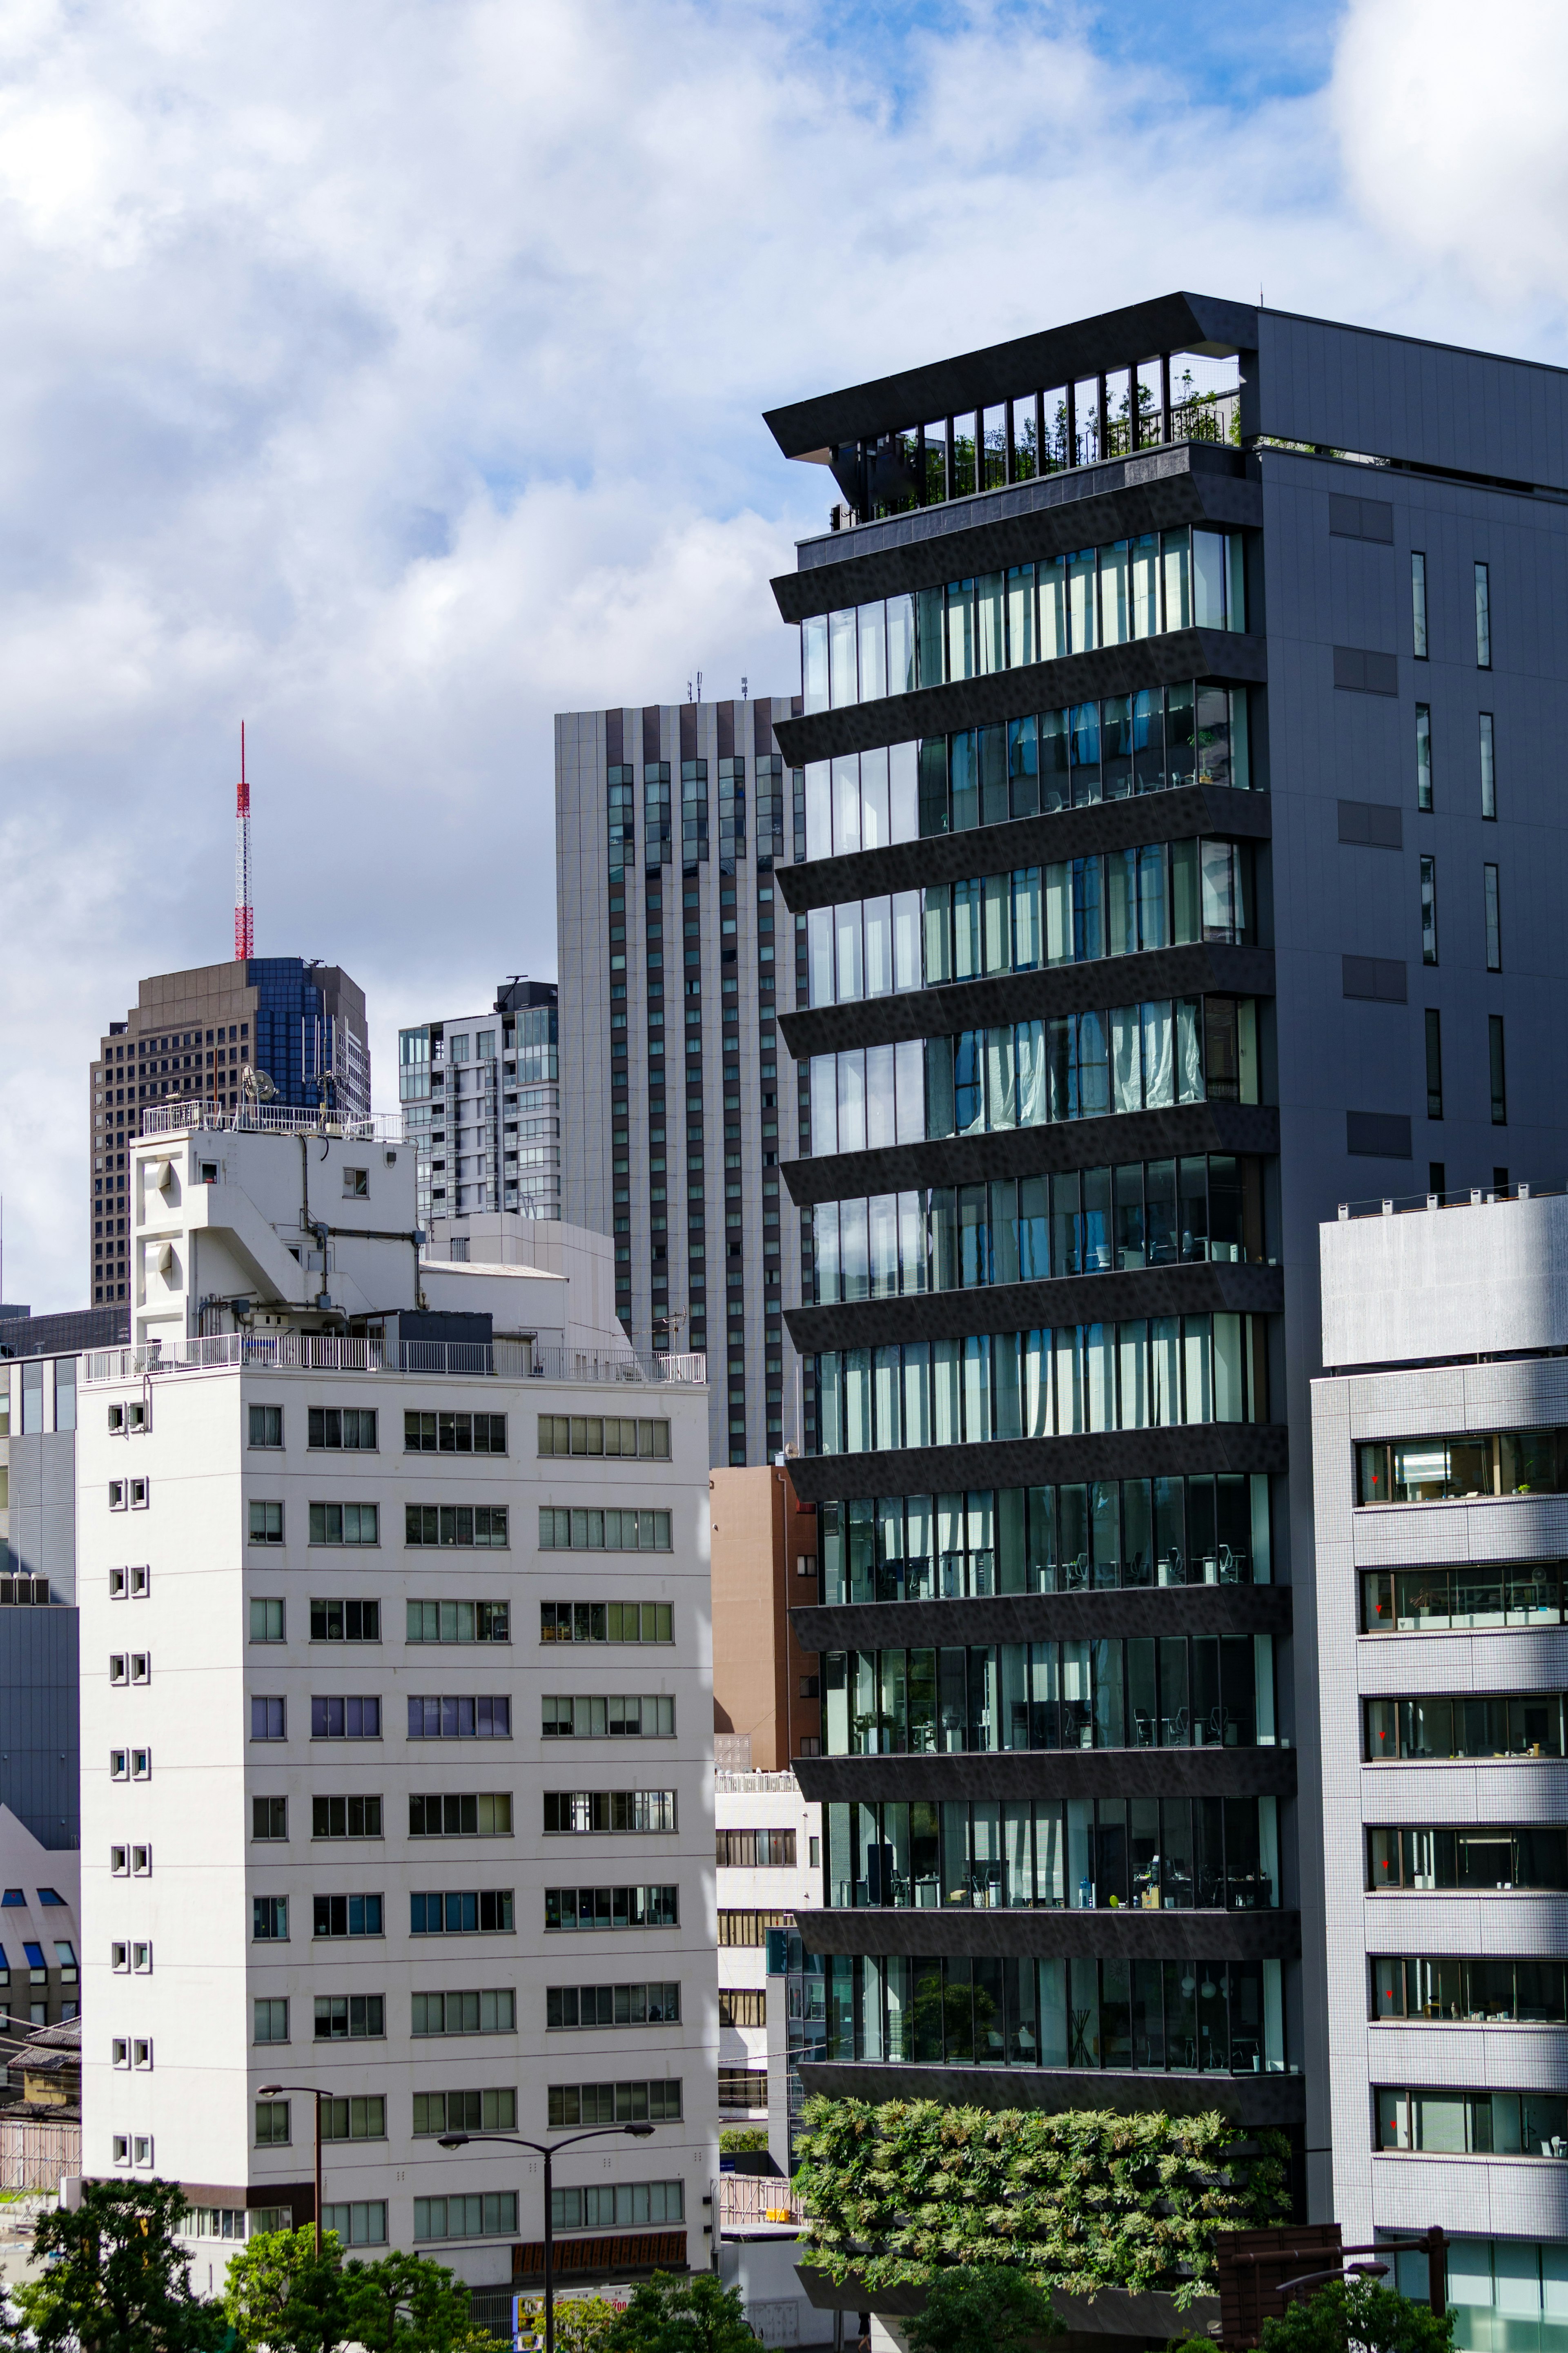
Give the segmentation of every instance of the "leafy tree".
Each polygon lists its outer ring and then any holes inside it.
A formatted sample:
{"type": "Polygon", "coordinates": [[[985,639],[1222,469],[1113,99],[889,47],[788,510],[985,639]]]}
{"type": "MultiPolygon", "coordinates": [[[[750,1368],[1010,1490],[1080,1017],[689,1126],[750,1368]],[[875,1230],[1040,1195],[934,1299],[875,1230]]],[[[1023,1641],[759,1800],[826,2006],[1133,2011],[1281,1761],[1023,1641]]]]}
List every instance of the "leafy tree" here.
{"type": "Polygon", "coordinates": [[[0,2319],[0,2345],[100,2353],[212,2353],[226,2340],[226,2323],[218,2306],[195,2297],[189,2284],[187,2257],[174,2235],[190,2208],[178,2186],[154,2178],[145,2182],[85,2182],[78,2210],[50,2209],[40,2216],[34,2231],[33,2253],[48,2263],[42,2276],[10,2290],[13,2310],[0,2319]]]}
{"type": "Polygon", "coordinates": [[[347,2334],[367,2353],[450,2353],[464,2343],[470,2328],[469,2289],[448,2269],[430,2260],[395,2252],[374,2262],[350,2261],[342,2275],[342,2300],[347,2334]]]}
{"type": "Polygon", "coordinates": [[[768,2147],[767,2128],[762,2126],[722,2126],[720,2133],[721,2154],[765,2151],[768,2147]]]}
{"type": "MultiPolygon", "coordinates": [[[[563,2298],[558,2295],[554,2304],[554,2336],[557,2353],[601,2353],[609,2330],[621,2317],[618,2308],[603,2296],[574,2296],[563,2298]]],[[[541,2297],[521,2306],[521,2325],[543,2338],[543,2303],[541,2297]]]]}
{"type": "Polygon", "coordinates": [[[335,2232],[324,2232],[321,2256],[316,2255],[313,2227],[258,2234],[232,2257],[221,2304],[245,2353],[337,2353],[351,2336],[341,2245],[335,2232]]]}
{"type": "Polygon", "coordinates": [[[628,2305],[598,2341],[603,2353],[756,2353],[756,2339],[746,2320],[738,2291],[725,2289],[710,2271],[684,2277],[660,2273],[636,2286],[628,2305]]]}
{"type": "Polygon", "coordinates": [[[1260,2335],[1260,2353],[1451,2353],[1456,2318],[1451,2309],[1440,2317],[1426,2306],[1363,2277],[1328,2283],[1309,2298],[1293,2300],[1284,2317],[1265,2319],[1260,2335]]]}
{"type": "Polygon", "coordinates": [[[1022,2353],[1038,2338],[1065,2333],[1065,2325],[1057,2316],[1048,2295],[1023,2272],[998,2265],[982,2265],[939,2273],[931,2282],[923,2313],[904,2324],[910,2353],[1022,2353]]]}

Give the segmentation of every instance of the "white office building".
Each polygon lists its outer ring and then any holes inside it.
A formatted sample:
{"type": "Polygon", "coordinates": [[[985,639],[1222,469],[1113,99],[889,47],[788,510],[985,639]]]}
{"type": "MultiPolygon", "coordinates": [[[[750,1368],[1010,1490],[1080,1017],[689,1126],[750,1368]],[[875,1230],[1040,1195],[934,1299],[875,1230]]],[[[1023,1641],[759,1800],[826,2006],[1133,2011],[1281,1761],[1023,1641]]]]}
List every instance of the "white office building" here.
{"type": "Polygon", "coordinates": [[[707,2258],[717,2129],[707,1397],[700,1358],[636,1361],[609,1321],[608,1244],[584,1235],[557,1268],[421,1262],[412,1151],[369,1123],[208,1126],[174,1110],[132,1149],[131,1346],[83,1359],[77,1514],[82,1662],[85,2172],[178,2179],[197,2209],[195,2283],[220,2286],[229,2237],[310,2216],[318,2105],[327,2222],[357,2248],[419,2248],[495,2291],[539,2284],[544,2221],[539,2161],[515,2147],[442,2150],[437,2135],[650,2123],[651,2137],[586,2142],[556,2167],[553,2217],[563,2281],[616,2275],[707,2258]]]}
{"type": "MultiPolygon", "coordinates": [[[[1312,1386],[1334,2209],[1348,2247],[1439,2224],[1448,2235],[1448,2291],[1459,2346],[1477,2353],[1543,2353],[1561,2340],[1568,2292],[1568,1793],[1563,1715],[1568,1679],[1568,1200],[1477,1195],[1471,1204],[1352,1217],[1321,1229],[1323,1356],[1331,1372],[1312,1386]]],[[[1426,2258],[1406,2252],[1393,2258],[1398,2284],[1425,2296],[1426,2258]]]]}

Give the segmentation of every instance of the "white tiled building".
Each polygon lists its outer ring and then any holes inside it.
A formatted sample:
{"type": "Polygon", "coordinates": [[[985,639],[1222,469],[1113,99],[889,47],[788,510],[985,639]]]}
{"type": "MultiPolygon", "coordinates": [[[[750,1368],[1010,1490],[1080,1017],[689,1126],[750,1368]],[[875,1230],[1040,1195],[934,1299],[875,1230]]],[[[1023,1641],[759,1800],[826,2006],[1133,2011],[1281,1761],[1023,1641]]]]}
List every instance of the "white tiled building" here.
{"type": "Polygon", "coordinates": [[[324,2094],[325,2219],[357,2244],[425,2247],[479,2285],[532,2280],[544,2225],[538,2160],[515,2147],[438,2148],[439,2131],[508,2129],[536,2138],[580,2124],[651,2120],[652,2137],[588,2143],[557,2168],[554,2214],[563,2274],[595,2233],[633,2234],[649,2260],[705,2262],[716,2152],[707,1399],[700,1358],[637,1364],[594,1313],[595,1282],[578,1273],[419,1262],[412,1152],[358,1126],[266,1133],[180,1123],[133,1147],[131,1349],[85,1359],[79,1428],[79,1592],[82,1614],[84,2166],[89,2176],[156,2171],[184,2185],[210,2239],[311,2212],[313,2094],[324,2094]]]}
{"type": "Polygon", "coordinates": [[[819,1908],[822,1903],[821,1808],[804,1798],[794,1773],[720,1770],[715,1774],[720,1997],[719,2100],[721,2120],[727,2124],[767,2122],[774,2155],[787,2169],[787,2094],[778,2056],[769,2071],[766,1930],[792,1923],[797,1911],[819,1908]]]}

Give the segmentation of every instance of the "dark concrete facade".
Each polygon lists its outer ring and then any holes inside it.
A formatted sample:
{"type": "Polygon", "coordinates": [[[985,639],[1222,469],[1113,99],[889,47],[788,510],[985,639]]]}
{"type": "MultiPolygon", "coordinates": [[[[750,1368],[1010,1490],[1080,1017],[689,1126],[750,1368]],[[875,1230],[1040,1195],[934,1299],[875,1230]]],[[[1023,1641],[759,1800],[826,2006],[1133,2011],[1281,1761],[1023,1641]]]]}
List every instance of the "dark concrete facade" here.
{"type": "MultiPolygon", "coordinates": [[[[829,451],[842,485],[875,443],[928,419],[1137,364],[1172,338],[1237,353],[1237,447],[1149,451],[869,521],[802,544],[798,574],[776,587],[787,620],[945,582],[1198,514],[1247,534],[1245,633],[1186,633],[1178,651],[1195,675],[1249,686],[1253,792],[1209,791],[1201,813],[1160,795],[806,862],[786,877],[788,902],[799,909],[1158,837],[1160,824],[1257,842],[1258,947],[1223,952],[1260,1000],[1261,1105],[1218,1103],[796,1162],[784,1175],[798,1205],[910,1187],[1092,1166],[1159,1152],[1247,1151],[1264,1159],[1265,1268],[1204,1268],[1205,1281],[1268,1278],[1246,1304],[1271,1319],[1268,1425],[1159,1430],[803,1462],[802,1492],[825,1500],[1228,1465],[1271,1473],[1273,1579],[1311,1589],[1314,1555],[1309,1383],[1320,1368],[1316,1228],[1341,1202],[1560,1177],[1568,1051],[1555,1011],[1568,977],[1562,904],[1565,837],[1554,754],[1568,718],[1568,658],[1559,620],[1568,596],[1568,373],[1327,322],[1178,295],[776,411],[769,420],[786,456],[829,451]],[[1417,705],[1430,714],[1432,807],[1417,799],[1417,705]],[[1496,817],[1482,813],[1481,714],[1496,741],[1496,817]],[[1487,566],[1490,663],[1479,660],[1476,566],[1487,566]],[[1423,951],[1423,861],[1435,860],[1436,934],[1423,951]],[[1412,557],[1425,559],[1426,649],[1415,644],[1412,557]],[[1485,892],[1494,878],[1502,910],[1500,949],[1489,951],[1485,892]],[[1492,1021],[1503,1023],[1507,1087],[1494,1107],[1492,1021]],[[1439,1021],[1440,1071],[1428,1064],[1429,1014],[1439,1021]]],[[[1303,2070],[1306,2147],[1330,2141],[1315,1612],[1305,1596],[1277,1639],[1279,1733],[1294,1743],[1295,1797],[1280,1799],[1281,1885],[1273,1952],[1286,1961],[1289,2062],[1303,2070]]],[[[1169,680],[1176,640],[1154,638],[803,718],[779,730],[786,755],[803,762],[1169,680]]],[[[1108,1002],[1139,994],[1148,957],[797,1014],[782,1027],[801,1052],[942,1031],[955,997],[994,992],[995,1020],[1089,1002],[1079,985],[1109,979],[1108,1002]]],[[[952,1293],[802,1310],[791,1322],[803,1351],[1008,1327],[994,1296],[952,1293]]],[[[878,1606],[878,1639],[1018,1640],[1018,1599],[878,1606]],[[950,1639],[930,1630],[945,1606],[963,1615],[950,1639]]],[[[972,1757],[826,1759],[809,1795],[929,1768],[958,1795],[994,1788],[1022,1759],[972,1757]]],[[[1176,1268],[1106,1275],[1104,1315],[1170,1313],[1176,1268]]],[[[858,1913],[813,1921],[817,1948],[887,1952],[896,1915],[858,1913]]],[[[824,1651],[864,1641],[849,1609],[811,1612],[810,1640],[824,1651]]],[[[1131,1600],[1177,1625],[1195,1596],[1105,1595],[1107,1632],[1131,1600]]],[[[1312,2211],[1331,2211],[1327,2158],[1314,2155],[1308,2174],[1312,2211]]],[[[971,1915],[942,1928],[976,1939],[1006,1915],[971,1915]]],[[[1239,1758],[1271,1787],[1284,1752],[1239,1758]]],[[[879,2070],[913,2092],[919,2069],[879,2070]]]]}

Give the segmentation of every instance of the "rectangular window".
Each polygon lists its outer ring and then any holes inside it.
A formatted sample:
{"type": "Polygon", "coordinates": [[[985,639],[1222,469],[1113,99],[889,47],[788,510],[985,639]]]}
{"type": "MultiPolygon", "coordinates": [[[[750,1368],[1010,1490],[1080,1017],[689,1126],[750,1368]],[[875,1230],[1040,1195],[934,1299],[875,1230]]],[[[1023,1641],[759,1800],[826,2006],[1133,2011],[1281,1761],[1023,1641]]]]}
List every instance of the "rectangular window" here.
{"type": "Polygon", "coordinates": [[[765,1946],[768,1929],[789,1926],[794,1915],[786,1910],[721,1909],[717,1913],[719,1947],[754,1947],[765,1946]]]}
{"type": "Polygon", "coordinates": [[[315,2039],[320,2042],[378,2042],[385,2034],[385,1996],[379,1993],[318,1993],[315,1997],[315,2039]]]}
{"type": "Polygon", "coordinates": [[[380,2094],[323,2099],[320,2105],[320,2127],[321,2141],[381,2140],[385,2138],[385,2102],[380,2094]]]}
{"type": "Polygon", "coordinates": [[[251,1721],[251,1740],[256,1741],[283,1741],[287,1739],[286,1702],[283,1697],[253,1695],[250,1704],[251,1721]]]}
{"type": "Polygon", "coordinates": [[[255,2110],[255,2125],[256,2145],[258,2148],[289,2145],[289,2102],[282,2101],[258,2101],[255,2110]]]}
{"type": "Polygon", "coordinates": [[[1489,1030],[1491,1124],[1500,1125],[1507,1124],[1506,1084],[1503,1018],[1499,1015],[1489,1016],[1489,1030]]]}
{"type": "Polygon", "coordinates": [[[383,1804],[380,1795],[316,1795],[312,1797],[312,1839],[380,1839],[383,1835],[383,1804]]]}
{"type": "Polygon", "coordinates": [[[1492,821],[1497,818],[1494,725],[1493,713],[1481,712],[1479,719],[1479,739],[1480,801],[1482,818],[1492,821]]]}
{"type": "Polygon", "coordinates": [[[272,2043],[286,2043],[289,2040],[289,2003],[287,1999],[256,1999],[253,2003],[253,2040],[257,2044],[272,2043]]]}
{"type": "Polygon", "coordinates": [[[1494,973],[1501,970],[1500,922],[1499,869],[1495,863],[1486,863],[1483,869],[1483,883],[1487,969],[1494,973]]]}
{"type": "Polygon", "coordinates": [[[676,1885],[549,1887],[544,1892],[546,1931],[593,1930],[645,1927],[674,1927],[679,1926],[679,1891],[676,1885]]]}
{"type": "Polygon", "coordinates": [[[672,1790],[633,1790],[629,1791],[547,1791],[543,1793],[543,1828],[546,1834],[663,1833],[676,1831],[676,1793],[672,1790]]]}
{"type": "Polygon", "coordinates": [[[1420,860],[1420,913],[1423,964],[1435,966],[1438,961],[1436,892],[1436,858],[1423,855],[1420,860]]]}
{"type": "Polygon", "coordinates": [[[281,1502],[266,1502],[252,1500],[248,1504],[249,1541],[252,1545],[281,1546],[284,1541],[283,1505],[281,1502]]]}
{"type": "Polygon", "coordinates": [[[513,1895],[510,1890],[485,1890],[451,1893],[435,1892],[414,1893],[410,1898],[410,1933],[415,1936],[511,1932],[513,1927],[513,1895]]]}
{"type": "Polygon", "coordinates": [[[287,1941],[289,1934],[288,1920],[288,1898],[282,1895],[253,1897],[253,1941],[287,1941]]]}
{"type": "Polygon", "coordinates": [[[282,1409],[279,1406],[251,1404],[248,1409],[248,1444],[253,1449],[279,1450],[283,1447],[282,1409]]]}
{"type": "Polygon", "coordinates": [[[717,1832],[717,1862],[720,1868],[795,1868],[796,1860],[796,1833],[793,1829],[763,1830],[721,1830],[717,1832]]]}
{"type": "Polygon", "coordinates": [[[416,2243],[478,2238],[515,2238],[517,2232],[518,2200],[515,2191],[416,2199],[414,2202],[414,2236],[416,2243]]]}
{"type": "Polygon", "coordinates": [[[682,2111],[682,2080],[666,2078],[548,2086],[548,2123],[549,2130],[620,2123],[680,2121],[682,2111]]]}
{"type": "Polygon", "coordinates": [[[428,2137],[448,2133],[515,2130],[517,2123],[517,2099],[514,2088],[414,2094],[413,2103],[413,2137],[428,2137]]]}
{"type": "Polygon", "coordinates": [[[510,1836],[512,1830],[512,1801],[509,1792],[487,1793],[444,1793],[411,1794],[409,1798],[409,1837],[510,1836]]]}
{"type": "MultiPolygon", "coordinates": [[[[546,2026],[550,2031],[588,2030],[611,2026],[679,2023],[680,2017],[680,1989],[679,1981],[609,1984],[548,1988],[546,1993],[546,2026]]],[[[723,2019],[721,1995],[721,2022],[740,2023],[723,2019]]],[[[764,2019],[748,2021],[765,2024],[764,2019]]]]}
{"type": "Polygon", "coordinates": [[[310,1641],[340,1641],[376,1642],[380,1641],[379,1601],[374,1599],[310,1599],[310,1641]]]}
{"type": "Polygon", "coordinates": [[[311,1546],[374,1546],[379,1544],[378,1506],[374,1504],[337,1504],[311,1502],[309,1506],[309,1541],[311,1546]]]}
{"type": "Polygon", "coordinates": [[[384,1934],[383,1897],[377,1894],[362,1895],[316,1895],[313,1899],[313,1937],[321,1939],[378,1937],[384,1934]]]}
{"type": "Polygon", "coordinates": [[[675,1736],[675,1699],[667,1695],[598,1696],[552,1694],[542,1697],[542,1734],[545,1738],[579,1737],[654,1737],[675,1736]]]}
{"type": "Polygon", "coordinates": [[[507,1450],[506,1416],[488,1413],[405,1411],[405,1451],[414,1453],[448,1453],[505,1456],[507,1450]]]}
{"type": "Polygon", "coordinates": [[[288,1838],[287,1798],[280,1796],[254,1796],[252,1799],[252,1838],[258,1841],[286,1841],[288,1838]]]}
{"type": "Polygon", "coordinates": [[[721,1989],[719,1997],[719,2021],[721,2027],[766,2027],[766,1997],[763,1989],[721,1989]]]}
{"type": "Polygon", "coordinates": [[[673,1640],[671,1603],[569,1602],[541,1602],[541,1641],[546,1643],[582,1642],[670,1643],[673,1640]]]}
{"type": "Polygon", "coordinates": [[[1427,1008],[1425,1013],[1425,1030],[1427,1111],[1427,1118],[1440,1121],[1443,1116],[1441,1033],[1440,1012],[1436,1008],[1427,1008]]]}
{"type": "Polygon", "coordinates": [[[510,1738],[510,1697],[506,1695],[447,1695],[422,1697],[409,1695],[407,1702],[407,1737],[413,1739],[510,1738]]]}
{"type": "Polygon", "coordinates": [[[539,1545],[541,1549],[618,1550],[652,1550],[668,1552],[671,1548],[671,1514],[667,1510],[565,1509],[545,1506],[539,1511],[539,1545]]]}
{"type": "Polygon", "coordinates": [[[509,1642],[510,1639],[510,1604],[503,1602],[410,1600],[406,1603],[405,1639],[410,1643],[509,1642]]]}
{"type": "Polygon", "coordinates": [[[508,1509],[504,1506],[462,1506],[407,1504],[405,1507],[405,1545],[414,1547],[473,1548],[506,1548],[508,1545],[508,1509]]]}
{"type": "Polygon", "coordinates": [[[679,2222],[684,2219],[684,2182],[679,2179],[645,2183],[604,2183],[552,2189],[552,2230],[622,2229],[640,2224],[679,2222]]]}
{"type": "Polygon", "coordinates": [[[324,2230],[335,2232],[342,2246],[348,2248],[385,2245],[387,2242],[387,2206],[384,2200],[355,2200],[344,2202],[322,2202],[322,2225],[324,2230]]]}
{"type": "Polygon", "coordinates": [[[515,2031],[515,1991],[510,1989],[415,1993],[412,1998],[412,2033],[416,2038],[515,2031]]]}
{"type": "Polygon", "coordinates": [[[1492,667],[1489,595],[1489,565],[1478,561],[1474,566],[1476,635],[1476,656],[1478,667],[1488,670],[1492,667]]]}
{"type": "Polygon", "coordinates": [[[1434,806],[1433,796],[1430,707],[1419,702],[1415,707],[1416,754],[1417,765],[1417,805],[1420,811],[1431,812],[1434,806]]]}
{"type": "Polygon", "coordinates": [[[310,1408],[308,1413],[308,1447],[312,1451],[375,1451],[377,1446],[376,1409],[347,1409],[310,1408]]]}
{"type": "Polygon", "coordinates": [[[1426,555],[1424,552],[1413,550],[1411,559],[1412,574],[1413,652],[1417,659],[1426,659],[1428,656],[1426,555]]]}
{"type": "Polygon", "coordinates": [[[373,1695],[311,1696],[311,1740],[379,1740],[382,1736],[380,1698],[373,1695]]]}
{"type": "Polygon", "coordinates": [[[285,1604],[282,1599],[253,1597],[249,1605],[250,1638],[251,1642],[279,1643],[285,1640],[285,1604]]]}
{"type": "Polygon", "coordinates": [[[575,1456],[669,1460],[669,1424],[668,1419],[640,1420],[596,1416],[539,1416],[538,1420],[538,1451],[541,1458],[575,1456]]]}

